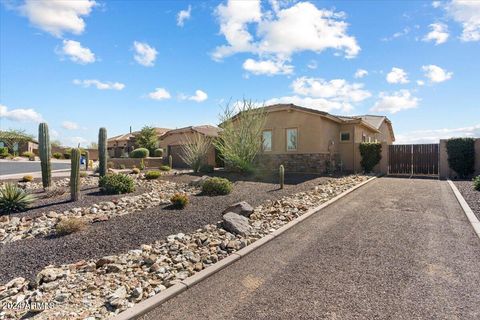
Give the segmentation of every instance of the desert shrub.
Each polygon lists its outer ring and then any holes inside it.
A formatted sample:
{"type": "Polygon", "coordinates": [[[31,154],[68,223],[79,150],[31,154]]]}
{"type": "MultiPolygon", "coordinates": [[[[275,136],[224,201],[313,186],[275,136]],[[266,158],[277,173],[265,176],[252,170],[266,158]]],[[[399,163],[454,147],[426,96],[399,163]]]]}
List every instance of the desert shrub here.
{"type": "Polygon", "coordinates": [[[107,164],[107,168],[109,169],[113,169],[115,167],[115,163],[112,161],[108,161],[107,164]]]}
{"type": "Polygon", "coordinates": [[[145,158],[149,156],[149,150],[145,148],[137,148],[130,153],[130,157],[133,158],[145,158]]]}
{"type": "Polygon", "coordinates": [[[58,152],[56,152],[52,154],[53,158],[58,159],[62,159],[63,157],[62,153],[58,152]]]}
{"type": "Polygon", "coordinates": [[[156,131],[155,128],[148,126],[144,126],[141,130],[136,136],[136,142],[139,148],[144,148],[148,150],[150,154],[153,154],[155,149],[157,148],[158,140],[158,136],[156,131]]]}
{"type": "Polygon", "coordinates": [[[22,157],[29,158],[33,157],[35,156],[33,152],[29,152],[27,151],[22,153],[22,157]]]}
{"type": "Polygon", "coordinates": [[[0,147],[0,158],[4,158],[8,156],[9,155],[8,148],[6,147],[0,147]]]}
{"type": "Polygon", "coordinates": [[[167,165],[163,165],[158,168],[162,171],[169,171],[172,169],[167,165]]]}
{"type": "Polygon", "coordinates": [[[480,191],[480,175],[476,177],[473,180],[473,185],[475,190],[480,191]]]}
{"type": "Polygon", "coordinates": [[[161,176],[161,172],[156,170],[151,170],[153,171],[147,171],[145,174],[145,179],[150,180],[157,179],[161,176]]]}
{"type": "Polygon", "coordinates": [[[474,144],[475,140],[472,138],[453,138],[446,141],[447,150],[449,167],[453,170],[458,174],[460,178],[466,178],[474,173],[475,153],[474,144]]]}
{"type": "Polygon", "coordinates": [[[125,169],[126,168],[125,164],[120,164],[120,169],[125,169]]]}
{"type": "Polygon", "coordinates": [[[204,173],[213,173],[214,171],[214,166],[207,164],[205,164],[200,167],[199,172],[204,173]]]}
{"type": "Polygon", "coordinates": [[[254,161],[256,156],[261,149],[262,143],[262,134],[266,120],[266,112],[264,108],[257,108],[257,104],[251,101],[245,100],[239,104],[231,107],[227,106],[220,118],[221,125],[220,126],[223,130],[219,133],[219,137],[212,141],[218,151],[220,157],[224,162],[227,168],[245,173],[251,173],[254,169],[254,161]]]}
{"type": "Polygon", "coordinates": [[[49,187],[45,189],[45,194],[41,197],[44,198],[50,198],[57,197],[63,195],[67,192],[66,188],[62,187],[49,187]]]}
{"type": "Polygon", "coordinates": [[[103,193],[112,194],[120,194],[129,193],[135,191],[135,187],[134,180],[130,177],[124,174],[109,174],[99,178],[99,186],[103,193]]]}
{"type": "Polygon", "coordinates": [[[381,156],[382,147],[381,143],[370,143],[362,143],[359,145],[360,153],[362,157],[361,162],[362,169],[367,173],[371,172],[375,166],[379,163],[382,157],[381,156]]]}
{"type": "Polygon", "coordinates": [[[154,156],[157,157],[162,157],[163,155],[163,149],[159,148],[158,148],[154,150],[154,156]]]}
{"type": "Polygon", "coordinates": [[[80,177],[87,177],[88,175],[88,173],[84,171],[81,171],[80,173],[80,177]]]}
{"type": "Polygon", "coordinates": [[[170,201],[172,202],[172,207],[179,209],[184,209],[189,202],[189,199],[187,195],[186,194],[182,194],[178,193],[171,197],[170,201]]]}
{"type": "Polygon", "coordinates": [[[139,174],[140,173],[140,169],[136,168],[133,168],[131,172],[131,174],[139,174]]]}
{"type": "Polygon", "coordinates": [[[58,222],[55,226],[55,230],[57,235],[62,235],[60,236],[66,235],[80,231],[84,230],[87,226],[84,220],[80,218],[72,217],[68,217],[70,218],[65,218],[58,222]]]}
{"type": "Polygon", "coordinates": [[[31,175],[27,175],[23,176],[21,181],[24,182],[30,182],[34,180],[33,176],[31,175]]]}
{"type": "Polygon", "coordinates": [[[22,189],[11,183],[8,183],[1,188],[0,189],[0,212],[7,214],[24,211],[35,201],[35,197],[27,193],[22,189]]]}
{"type": "Polygon", "coordinates": [[[182,153],[180,156],[185,163],[195,172],[198,172],[201,167],[206,161],[207,154],[211,145],[211,139],[204,136],[200,134],[196,134],[192,137],[186,135],[184,136],[185,144],[182,145],[182,153]]]}
{"type": "Polygon", "coordinates": [[[233,187],[233,185],[228,179],[216,177],[215,177],[207,179],[203,184],[202,187],[202,193],[208,195],[212,196],[219,195],[224,195],[228,194],[232,191],[233,187]]]}

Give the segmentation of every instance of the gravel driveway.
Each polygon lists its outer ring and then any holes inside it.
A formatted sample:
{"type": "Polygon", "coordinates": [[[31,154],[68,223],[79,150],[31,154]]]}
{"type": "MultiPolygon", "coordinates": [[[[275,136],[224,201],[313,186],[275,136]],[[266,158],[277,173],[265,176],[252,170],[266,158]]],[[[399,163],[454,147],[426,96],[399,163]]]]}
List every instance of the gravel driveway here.
{"type": "Polygon", "coordinates": [[[447,182],[437,180],[381,178],[370,183],[313,216],[249,255],[147,314],[141,319],[380,319],[480,319],[480,242],[457,202],[447,182]]]}

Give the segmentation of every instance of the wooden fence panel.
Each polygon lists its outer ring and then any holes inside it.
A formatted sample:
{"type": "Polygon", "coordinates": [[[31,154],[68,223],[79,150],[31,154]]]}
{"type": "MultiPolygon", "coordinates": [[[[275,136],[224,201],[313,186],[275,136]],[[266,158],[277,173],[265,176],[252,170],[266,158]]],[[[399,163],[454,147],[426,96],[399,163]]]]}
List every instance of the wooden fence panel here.
{"type": "Polygon", "coordinates": [[[400,175],[438,175],[439,171],[439,144],[408,144],[406,145],[389,145],[389,174],[400,175]]]}

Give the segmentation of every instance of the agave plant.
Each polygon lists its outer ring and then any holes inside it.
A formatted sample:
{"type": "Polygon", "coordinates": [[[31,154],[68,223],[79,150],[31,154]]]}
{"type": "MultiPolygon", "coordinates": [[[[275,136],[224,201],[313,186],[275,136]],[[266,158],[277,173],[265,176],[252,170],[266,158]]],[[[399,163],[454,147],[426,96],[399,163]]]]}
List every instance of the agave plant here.
{"type": "Polygon", "coordinates": [[[8,183],[0,189],[0,211],[3,213],[8,214],[16,212],[20,212],[25,210],[35,201],[35,197],[29,194],[22,189],[11,183],[8,183]]]}

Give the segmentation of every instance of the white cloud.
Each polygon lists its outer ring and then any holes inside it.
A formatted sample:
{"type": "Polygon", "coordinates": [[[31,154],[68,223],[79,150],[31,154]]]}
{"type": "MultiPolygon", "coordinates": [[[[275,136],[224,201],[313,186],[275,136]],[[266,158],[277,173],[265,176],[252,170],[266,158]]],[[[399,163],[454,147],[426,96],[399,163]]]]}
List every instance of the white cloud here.
{"type": "Polygon", "coordinates": [[[161,100],[170,99],[171,97],[170,93],[165,89],[163,88],[156,88],[153,92],[149,93],[148,96],[150,99],[157,100],[161,100]]]}
{"type": "Polygon", "coordinates": [[[178,13],[177,18],[177,25],[181,27],[183,27],[186,20],[190,19],[191,15],[191,6],[189,5],[187,10],[182,10],[178,13]]]}
{"type": "Polygon", "coordinates": [[[397,38],[399,38],[405,36],[409,34],[411,30],[409,27],[405,27],[403,30],[395,33],[391,36],[380,39],[383,41],[391,41],[397,38]]]}
{"type": "Polygon", "coordinates": [[[20,12],[28,18],[31,24],[55,36],[60,37],[65,32],[70,32],[74,34],[81,34],[85,28],[85,23],[82,17],[89,15],[96,2],[92,0],[77,0],[73,1],[51,0],[25,0],[25,3],[19,7],[20,12]]]}
{"type": "Polygon", "coordinates": [[[405,133],[400,134],[396,134],[396,143],[405,143],[403,144],[412,143],[437,143],[441,139],[447,139],[455,137],[476,137],[480,136],[480,124],[477,124],[469,127],[451,128],[436,129],[422,130],[417,130],[405,133]]]}
{"type": "Polygon", "coordinates": [[[4,105],[0,105],[0,118],[7,119],[11,121],[22,122],[33,122],[38,123],[43,121],[42,116],[32,108],[28,109],[19,108],[10,110],[4,105]]]}
{"type": "Polygon", "coordinates": [[[63,40],[63,45],[62,50],[59,54],[65,55],[69,57],[71,61],[81,64],[85,64],[92,63],[96,61],[95,55],[89,48],[83,47],[80,42],[72,40],[63,40]]]}
{"type": "Polygon", "coordinates": [[[441,6],[441,1],[433,1],[432,3],[432,7],[435,8],[437,8],[441,6]]]}
{"type": "Polygon", "coordinates": [[[422,70],[425,71],[425,77],[427,77],[431,82],[438,83],[443,82],[450,79],[451,78],[453,74],[452,72],[448,72],[440,67],[439,67],[435,65],[428,65],[426,66],[422,66],[422,70]]]}
{"type": "Polygon", "coordinates": [[[84,86],[82,87],[86,87],[95,86],[97,89],[102,90],[122,90],[125,88],[125,84],[117,82],[102,82],[98,80],[94,79],[80,80],[77,79],[73,80],[73,84],[84,86]]]}
{"type": "Polygon", "coordinates": [[[379,95],[379,99],[374,105],[371,109],[371,111],[376,112],[386,112],[394,114],[400,111],[409,109],[416,108],[420,99],[415,97],[407,90],[399,90],[399,91],[388,94],[382,91],[379,95]]]}
{"type": "Polygon", "coordinates": [[[407,75],[407,74],[403,69],[395,67],[393,67],[391,71],[388,73],[386,78],[387,82],[393,84],[400,83],[404,84],[409,82],[407,75]]]}
{"type": "Polygon", "coordinates": [[[460,39],[465,42],[476,41],[480,41],[480,1],[474,0],[453,0],[445,5],[445,9],[450,16],[457,22],[462,24],[463,30],[460,39]]]}
{"type": "Polygon", "coordinates": [[[277,61],[269,60],[257,61],[253,59],[249,58],[243,64],[243,68],[248,71],[256,75],[266,75],[289,74],[293,73],[293,66],[291,65],[285,64],[285,61],[277,61]]]}
{"type": "Polygon", "coordinates": [[[149,67],[154,66],[154,63],[156,59],[157,53],[158,53],[156,49],[150,46],[149,44],[142,42],[135,41],[134,44],[134,48],[135,52],[134,59],[140,64],[144,66],[149,67]]]}
{"type": "Polygon", "coordinates": [[[442,23],[435,23],[428,25],[431,29],[431,31],[422,39],[425,41],[435,41],[435,44],[438,45],[446,42],[449,36],[448,29],[447,25],[446,25],[442,23]]]}
{"type": "Polygon", "coordinates": [[[75,130],[79,129],[79,125],[77,123],[70,121],[65,121],[62,123],[62,127],[68,130],[75,130]]]}
{"type": "Polygon", "coordinates": [[[416,82],[418,86],[422,86],[426,84],[425,83],[423,80],[417,80],[416,82]]]}
{"type": "Polygon", "coordinates": [[[363,84],[355,83],[351,84],[343,79],[334,79],[329,81],[319,78],[300,77],[293,81],[292,86],[295,95],[277,98],[273,98],[267,101],[266,104],[283,103],[293,103],[298,105],[328,112],[334,110],[339,110],[345,112],[353,110],[353,104],[360,102],[370,97],[371,93],[363,89],[363,84]]]}
{"type": "Polygon", "coordinates": [[[318,65],[317,61],[313,60],[306,66],[310,69],[317,69],[318,65]]]}
{"type": "Polygon", "coordinates": [[[354,75],[355,78],[362,78],[368,75],[368,71],[363,69],[357,69],[357,70],[354,75]]]}
{"type": "Polygon", "coordinates": [[[359,53],[360,49],[354,37],[350,36],[346,32],[348,25],[344,20],[344,13],[320,9],[310,2],[299,2],[288,8],[283,8],[275,1],[271,2],[273,10],[262,12],[260,0],[246,1],[229,0],[226,4],[220,4],[215,11],[220,23],[220,32],[225,38],[228,44],[217,47],[212,56],[216,61],[239,52],[248,52],[259,56],[262,60],[289,61],[293,53],[304,51],[311,51],[319,53],[327,49],[341,50],[347,58],[353,58],[359,53]],[[250,32],[251,25],[255,25],[256,33],[250,32]]]}
{"type": "Polygon", "coordinates": [[[208,94],[201,90],[196,90],[195,93],[195,95],[188,97],[188,99],[194,101],[198,102],[202,102],[208,99],[208,94]]]}

